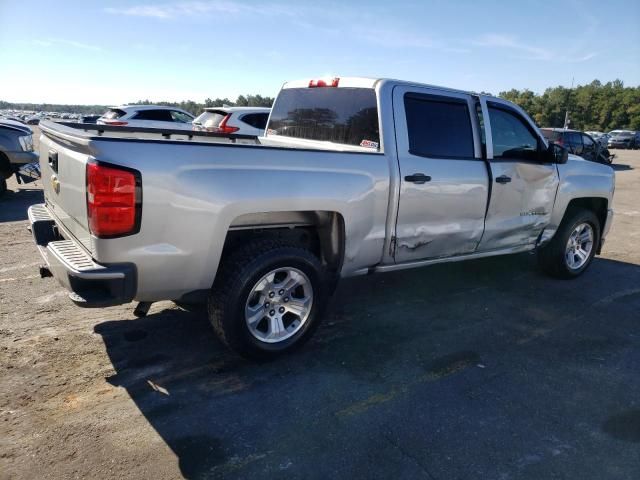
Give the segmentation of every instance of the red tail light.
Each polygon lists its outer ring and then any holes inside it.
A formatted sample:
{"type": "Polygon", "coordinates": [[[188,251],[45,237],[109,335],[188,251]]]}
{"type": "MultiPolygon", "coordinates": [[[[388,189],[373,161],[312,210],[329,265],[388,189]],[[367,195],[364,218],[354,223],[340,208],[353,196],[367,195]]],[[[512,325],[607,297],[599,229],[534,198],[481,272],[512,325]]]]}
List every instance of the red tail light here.
{"type": "Polygon", "coordinates": [[[239,130],[239,127],[228,126],[226,125],[231,116],[231,114],[227,114],[220,123],[216,130],[215,131],[219,133],[231,134],[239,130]]]}
{"type": "Polygon", "coordinates": [[[561,146],[563,146],[564,142],[562,134],[561,136],[559,136],[557,140],[556,139],[555,143],[561,146]]]}
{"type": "Polygon", "coordinates": [[[96,163],[88,163],[86,167],[87,205],[89,228],[93,235],[102,238],[130,235],[139,231],[141,214],[141,178],[139,172],[121,167],[114,167],[96,163]]]}
{"type": "Polygon", "coordinates": [[[129,123],[125,121],[111,120],[104,120],[105,124],[113,126],[125,126],[129,123]]]}
{"type": "Polygon", "coordinates": [[[338,77],[328,80],[320,79],[314,80],[310,80],[308,87],[310,88],[323,87],[338,87],[340,79],[338,77]]]}

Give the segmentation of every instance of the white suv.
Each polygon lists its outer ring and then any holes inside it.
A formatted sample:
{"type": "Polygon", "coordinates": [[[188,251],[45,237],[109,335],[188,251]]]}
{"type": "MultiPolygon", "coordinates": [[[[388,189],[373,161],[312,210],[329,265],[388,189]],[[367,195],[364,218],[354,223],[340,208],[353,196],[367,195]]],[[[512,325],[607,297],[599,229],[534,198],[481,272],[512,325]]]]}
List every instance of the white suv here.
{"type": "Polygon", "coordinates": [[[193,121],[193,129],[195,130],[219,133],[262,136],[271,110],[270,108],[262,107],[209,107],[193,121]]]}
{"type": "Polygon", "coordinates": [[[179,129],[191,130],[194,116],[183,110],[175,107],[148,105],[123,105],[125,106],[112,107],[97,120],[97,124],[116,126],[124,126],[150,128],[179,129]]]}

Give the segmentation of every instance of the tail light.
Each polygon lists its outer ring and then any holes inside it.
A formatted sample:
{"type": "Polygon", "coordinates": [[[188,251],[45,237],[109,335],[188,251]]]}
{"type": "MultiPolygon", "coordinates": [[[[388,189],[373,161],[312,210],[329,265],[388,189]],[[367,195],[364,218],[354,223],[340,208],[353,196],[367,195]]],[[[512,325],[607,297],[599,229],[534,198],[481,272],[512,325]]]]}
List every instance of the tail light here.
{"type": "Polygon", "coordinates": [[[86,167],[86,191],[88,222],[91,233],[97,237],[104,238],[123,236],[136,233],[140,230],[142,190],[140,173],[134,170],[122,167],[110,166],[100,163],[88,163],[86,167]]]}
{"type": "Polygon", "coordinates": [[[239,127],[229,126],[226,125],[231,116],[231,114],[227,114],[220,123],[215,131],[219,133],[231,134],[239,130],[239,127]]]}
{"type": "Polygon", "coordinates": [[[557,144],[561,146],[565,145],[564,144],[564,140],[562,135],[561,134],[555,142],[557,144]]]}
{"type": "Polygon", "coordinates": [[[125,121],[111,120],[104,120],[105,124],[112,126],[125,126],[129,123],[125,121]]]}
{"type": "Polygon", "coordinates": [[[308,85],[309,88],[324,87],[338,87],[340,78],[336,77],[332,79],[324,79],[310,80],[309,84],[308,85]]]}

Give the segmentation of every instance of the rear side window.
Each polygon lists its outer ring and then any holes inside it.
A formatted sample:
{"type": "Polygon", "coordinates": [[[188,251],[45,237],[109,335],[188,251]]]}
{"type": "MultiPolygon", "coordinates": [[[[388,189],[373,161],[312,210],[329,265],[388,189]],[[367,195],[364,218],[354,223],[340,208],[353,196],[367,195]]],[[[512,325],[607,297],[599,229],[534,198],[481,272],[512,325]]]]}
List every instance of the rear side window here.
{"type": "Polygon", "coordinates": [[[114,120],[123,117],[127,113],[123,110],[119,109],[110,109],[102,115],[102,118],[105,119],[110,120],[114,120]]]}
{"type": "Polygon", "coordinates": [[[470,114],[467,102],[453,98],[409,93],[405,95],[404,99],[409,139],[410,153],[414,155],[438,158],[451,158],[474,159],[474,145],[470,114]]]}
{"type": "Polygon", "coordinates": [[[297,88],[283,89],[277,98],[272,112],[267,134],[322,141],[327,141],[342,144],[363,146],[375,149],[379,148],[379,129],[377,103],[375,91],[369,88],[331,87],[321,87],[319,88],[297,88]]]}
{"type": "Polygon", "coordinates": [[[268,118],[268,113],[255,113],[253,114],[247,114],[241,117],[241,121],[255,128],[260,129],[265,129],[268,118]]]}
{"type": "Polygon", "coordinates": [[[136,113],[133,119],[136,120],[145,120],[158,121],[173,122],[173,119],[169,110],[144,110],[136,113]]]}
{"type": "Polygon", "coordinates": [[[200,127],[207,129],[217,128],[227,114],[225,111],[205,111],[194,120],[193,119],[193,124],[200,127]]]}

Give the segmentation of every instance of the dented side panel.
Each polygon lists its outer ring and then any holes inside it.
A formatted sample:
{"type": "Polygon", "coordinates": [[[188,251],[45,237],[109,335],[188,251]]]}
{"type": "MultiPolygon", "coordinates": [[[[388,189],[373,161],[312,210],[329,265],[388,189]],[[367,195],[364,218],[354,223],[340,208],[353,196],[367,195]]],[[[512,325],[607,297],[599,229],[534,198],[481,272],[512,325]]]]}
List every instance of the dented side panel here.
{"type": "Polygon", "coordinates": [[[410,151],[404,99],[406,93],[444,96],[467,102],[470,112],[474,112],[475,108],[470,95],[418,87],[396,86],[393,93],[393,102],[396,138],[400,175],[399,201],[394,242],[396,263],[467,254],[475,251],[482,236],[488,195],[488,172],[481,156],[479,137],[476,124],[470,119],[474,135],[474,158],[437,158],[414,155],[410,151]],[[421,172],[431,178],[423,184],[409,182],[405,177],[421,172]]]}

